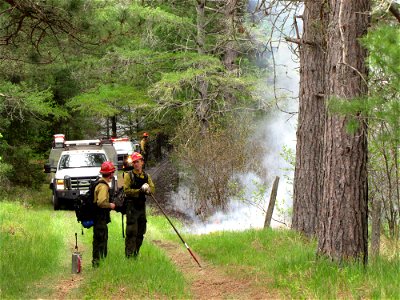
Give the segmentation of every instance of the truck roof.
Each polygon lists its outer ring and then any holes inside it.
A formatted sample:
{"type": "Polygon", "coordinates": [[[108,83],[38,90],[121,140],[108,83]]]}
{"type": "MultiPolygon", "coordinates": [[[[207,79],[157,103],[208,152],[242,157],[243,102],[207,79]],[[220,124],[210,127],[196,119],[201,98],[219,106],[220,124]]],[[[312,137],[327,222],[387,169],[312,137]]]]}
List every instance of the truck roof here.
{"type": "Polygon", "coordinates": [[[106,153],[104,149],[86,149],[78,148],[76,149],[67,149],[61,152],[63,153],[60,154],[71,154],[79,152],[80,153],[106,153]]]}
{"type": "Polygon", "coordinates": [[[66,145],[66,148],[65,146],[64,151],[75,150],[99,150],[103,149],[103,145],[66,145]]]}
{"type": "Polygon", "coordinates": [[[60,157],[62,153],[67,153],[70,151],[75,151],[84,152],[82,151],[91,152],[99,152],[106,153],[107,159],[111,161],[116,165],[118,161],[117,158],[117,153],[110,141],[106,140],[92,139],[94,140],[78,140],[64,141],[62,145],[57,147],[52,147],[49,157],[49,162],[52,168],[56,167],[60,157]]]}

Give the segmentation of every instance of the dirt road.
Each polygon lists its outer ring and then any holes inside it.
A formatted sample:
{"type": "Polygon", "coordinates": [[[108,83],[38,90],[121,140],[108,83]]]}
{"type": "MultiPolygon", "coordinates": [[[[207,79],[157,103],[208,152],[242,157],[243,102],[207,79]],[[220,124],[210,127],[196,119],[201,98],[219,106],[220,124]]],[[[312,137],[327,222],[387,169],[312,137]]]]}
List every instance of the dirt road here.
{"type": "Polygon", "coordinates": [[[277,299],[279,297],[268,292],[267,290],[256,285],[256,278],[251,279],[239,279],[227,274],[223,268],[214,266],[203,260],[197,255],[196,256],[200,261],[201,269],[187,251],[182,245],[170,242],[157,240],[153,240],[152,242],[166,251],[166,253],[184,275],[187,280],[191,283],[191,290],[193,299],[277,299]]]}
{"type": "MultiPolygon", "coordinates": [[[[192,295],[192,299],[215,299],[256,299],[279,299],[278,295],[273,294],[258,284],[257,283],[257,278],[245,279],[239,279],[237,276],[229,275],[224,267],[214,266],[195,254],[199,260],[202,267],[200,268],[183,245],[178,243],[174,243],[169,241],[154,240],[151,242],[164,250],[166,254],[182,273],[190,284],[190,290],[192,295]]],[[[59,300],[62,299],[70,299],[76,297],[77,288],[84,282],[85,278],[84,274],[79,274],[75,275],[71,274],[63,277],[56,282],[54,291],[50,298],[59,300]]],[[[116,296],[119,300],[120,295],[116,296]]]]}

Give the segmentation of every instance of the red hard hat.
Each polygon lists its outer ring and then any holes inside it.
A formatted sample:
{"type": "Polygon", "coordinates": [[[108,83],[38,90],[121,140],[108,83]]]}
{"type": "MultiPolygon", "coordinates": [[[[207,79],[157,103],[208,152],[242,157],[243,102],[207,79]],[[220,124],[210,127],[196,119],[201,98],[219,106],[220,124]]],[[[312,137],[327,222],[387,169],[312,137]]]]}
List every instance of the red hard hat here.
{"type": "Polygon", "coordinates": [[[100,173],[102,174],[106,174],[114,172],[116,169],[112,162],[111,161],[107,161],[103,163],[102,162],[100,173]]]}
{"type": "Polygon", "coordinates": [[[149,136],[147,132],[144,132],[143,135],[143,137],[148,137],[149,136]]]}
{"type": "Polygon", "coordinates": [[[132,160],[132,162],[142,159],[143,161],[143,156],[139,153],[138,152],[134,152],[131,156],[132,160]]]}

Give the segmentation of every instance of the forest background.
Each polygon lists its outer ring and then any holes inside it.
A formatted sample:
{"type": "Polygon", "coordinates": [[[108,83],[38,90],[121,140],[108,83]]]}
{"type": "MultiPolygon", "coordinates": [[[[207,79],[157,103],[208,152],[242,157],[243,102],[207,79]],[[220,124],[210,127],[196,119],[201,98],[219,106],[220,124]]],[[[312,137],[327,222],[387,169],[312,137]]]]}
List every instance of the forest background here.
{"type": "MultiPolygon", "coordinates": [[[[253,172],[265,179],[267,175],[258,162],[264,150],[262,141],[253,139],[258,122],[269,117],[272,107],[278,106],[284,111],[286,94],[275,91],[274,46],[278,42],[288,42],[298,54],[302,68],[308,64],[301,60],[301,49],[308,45],[306,40],[301,40],[302,30],[298,23],[311,8],[292,1],[209,1],[203,0],[155,1],[17,1],[7,0],[0,3],[1,26],[0,30],[0,152],[0,194],[12,193],[17,186],[31,189],[40,188],[44,181],[42,166],[47,157],[53,133],[64,133],[70,140],[117,136],[138,137],[145,130],[154,137],[154,160],[160,160],[168,153],[178,168],[182,179],[194,195],[196,210],[205,218],[217,209],[224,208],[230,196],[239,194],[242,188],[234,175],[240,172],[253,172]],[[282,23],[265,22],[266,15],[271,21],[284,13],[297,17],[282,22],[294,26],[290,36],[275,34],[282,31],[282,23]]],[[[399,91],[400,57],[399,4],[394,1],[363,1],[370,4],[368,34],[355,41],[368,50],[368,56],[359,58],[369,66],[363,81],[368,87],[368,91],[354,97],[349,101],[341,101],[339,94],[322,104],[330,115],[343,116],[347,135],[355,135],[367,125],[368,145],[364,157],[368,152],[368,191],[367,204],[363,211],[370,221],[360,227],[371,226],[372,248],[374,255],[378,255],[381,235],[393,241],[399,241],[399,209],[400,205],[399,170],[399,91]]],[[[301,227],[299,220],[311,215],[297,206],[299,195],[311,195],[301,184],[299,164],[303,152],[297,149],[296,153],[285,153],[296,169],[293,219],[294,228],[310,236],[318,235],[322,241],[330,234],[318,231],[319,208],[312,208],[315,225],[301,227]]],[[[355,253],[341,252],[340,258],[367,256],[364,245],[357,245],[355,253]]],[[[319,246],[320,251],[337,260],[337,254],[319,246]]],[[[311,23],[313,28],[325,29],[324,24],[311,23]]],[[[328,2],[316,1],[321,8],[328,2]]],[[[318,179],[318,175],[307,173],[309,177],[318,179]]],[[[299,129],[304,125],[299,118],[299,129]]],[[[309,137],[319,139],[320,134],[309,137]]]]}

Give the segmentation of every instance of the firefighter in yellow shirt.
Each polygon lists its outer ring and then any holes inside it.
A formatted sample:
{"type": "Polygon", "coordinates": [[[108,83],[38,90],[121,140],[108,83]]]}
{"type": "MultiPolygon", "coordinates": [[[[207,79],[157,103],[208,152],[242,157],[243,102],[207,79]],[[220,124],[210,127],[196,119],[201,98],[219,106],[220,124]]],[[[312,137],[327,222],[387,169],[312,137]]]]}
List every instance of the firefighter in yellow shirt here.
{"type": "Polygon", "coordinates": [[[149,141],[148,143],[148,138],[149,136],[147,132],[145,132],[144,131],[143,136],[140,142],[140,153],[143,157],[144,163],[143,168],[145,168],[145,165],[148,161],[149,154],[150,150],[149,141]]]}
{"type": "Polygon", "coordinates": [[[124,191],[126,195],[126,213],[127,219],[125,243],[125,253],[126,257],[137,257],[138,254],[143,241],[147,226],[146,209],[145,205],[146,195],[153,194],[155,189],[154,184],[151,178],[143,169],[144,162],[143,157],[140,153],[134,152],[131,157],[132,158],[133,170],[126,173],[124,177],[124,191]]]}
{"type": "Polygon", "coordinates": [[[108,183],[112,181],[113,175],[114,177],[115,168],[112,162],[106,160],[101,166],[100,174],[102,174],[102,178],[98,182],[95,188],[94,193],[94,201],[97,205],[97,210],[95,215],[93,231],[93,245],[92,266],[95,267],[99,266],[100,259],[107,257],[108,232],[107,224],[111,222],[110,215],[110,210],[115,209],[115,204],[109,202],[109,187],[108,183]]]}

